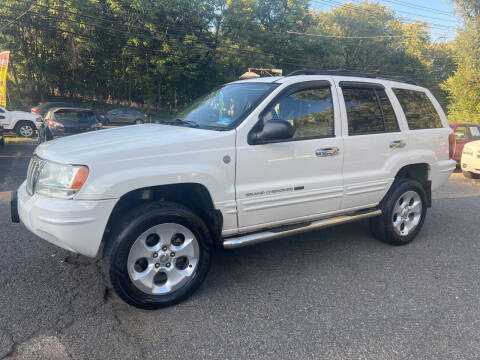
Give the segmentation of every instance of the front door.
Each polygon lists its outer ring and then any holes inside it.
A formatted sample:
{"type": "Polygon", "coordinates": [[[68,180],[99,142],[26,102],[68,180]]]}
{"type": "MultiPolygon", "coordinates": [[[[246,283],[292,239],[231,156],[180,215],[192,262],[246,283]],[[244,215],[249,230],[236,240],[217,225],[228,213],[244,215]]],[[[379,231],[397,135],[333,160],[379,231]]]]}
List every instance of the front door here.
{"type": "Polygon", "coordinates": [[[339,210],[343,192],[342,176],[343,146],[340,133],[338,104],[335,93],[327,80],[293,85],[280,93],[261,113],[259,120],[265,122],[274,119],[289,121],[294,129],[293,138],[261,145],[250,145],[242,132],[237,135],[237,157],[236,190],[238,213],[239,231],[248,231],[288,222],[298,222],[319,217],[326,214],[334,213],[339,210]]]}

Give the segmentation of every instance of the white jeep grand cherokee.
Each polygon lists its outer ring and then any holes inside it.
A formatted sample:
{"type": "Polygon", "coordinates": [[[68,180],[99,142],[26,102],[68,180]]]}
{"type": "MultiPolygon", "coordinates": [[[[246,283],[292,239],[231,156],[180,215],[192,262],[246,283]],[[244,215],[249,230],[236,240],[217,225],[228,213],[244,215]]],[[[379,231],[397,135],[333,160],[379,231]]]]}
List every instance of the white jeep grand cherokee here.
{"type": "Polygon", "coordinates": [[[299,71],[286,76],[237,81],[216,89],[178,114],[176,118],[162,124],[146,124],[106,130],[55,140],[38,146],[30,163],[26,180],[12,196],[12,220],[22,221],[27,228],[40,237],[65,249],[92,257],[100,251],[112,285],[122,299],[137,307],[152,309],[177,303],[192,294],[204,280],[216,248],[235,248],[348,221],[369,218],[373,234],[382,241],[396,245],[408,244],[420,231],[431,202],[431,191],[445,183],[456,165],[449,157],[449,135],[452,131],[439,104],[427,89],[407,83],[378,78],[331,72],[299,71]]]}

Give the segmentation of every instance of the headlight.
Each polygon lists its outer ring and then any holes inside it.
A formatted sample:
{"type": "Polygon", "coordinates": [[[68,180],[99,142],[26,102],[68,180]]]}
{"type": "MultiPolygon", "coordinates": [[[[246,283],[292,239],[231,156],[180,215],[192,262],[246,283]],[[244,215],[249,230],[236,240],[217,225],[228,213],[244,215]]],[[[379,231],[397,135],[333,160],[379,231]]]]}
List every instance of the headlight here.
{"type": "Polygon", "coordinates": [[[89,171],[86,166],[72,165],[67,165],[46,161],[45,161],[39,172],[38,177],[34,185],[35,192],[43,195],[60,198],[69,199],[73,197],[81,188],[88,178],[89,171]]]}

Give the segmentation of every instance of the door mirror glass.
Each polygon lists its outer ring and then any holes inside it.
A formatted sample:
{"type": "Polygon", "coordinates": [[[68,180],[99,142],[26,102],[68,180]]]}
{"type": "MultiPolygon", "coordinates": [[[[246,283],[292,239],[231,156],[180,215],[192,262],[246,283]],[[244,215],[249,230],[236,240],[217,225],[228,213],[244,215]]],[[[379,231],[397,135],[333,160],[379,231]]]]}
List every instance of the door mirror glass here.
{"type": "Polygon", "coordinates": [[[258,131],[255,131],[250,134],[249,139],[251,144],[263,144],[274,141],[285,140],[292,138],[293,134],[293,129],[291,125],[288,121],[282,120],[269,120],[264,124],[262,129],[258,131]]]}

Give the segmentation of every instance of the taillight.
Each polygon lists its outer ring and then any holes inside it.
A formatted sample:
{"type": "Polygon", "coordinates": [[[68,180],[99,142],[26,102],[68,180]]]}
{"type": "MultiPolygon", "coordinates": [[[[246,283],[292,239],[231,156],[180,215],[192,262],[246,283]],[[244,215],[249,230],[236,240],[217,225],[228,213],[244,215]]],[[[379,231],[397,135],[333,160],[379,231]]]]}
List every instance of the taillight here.
{"type": "Polygon", "coordinates": [[[51,120],[47,120],[47,125],[52,127],[56,126],[56,122],[51,120]]]}
{"type": "Polygon", "coordinates": [[[39,114],[39,110],[37,109],[33,108],[32,107],[31,112],[35,114],[39,114]]]}
{"type": "Polygon", "coordinates": [[[454,134],[450,134],[449,137],[449,158],[452,159],[453,159],[456,145],[456,138],[454,134]]]}

